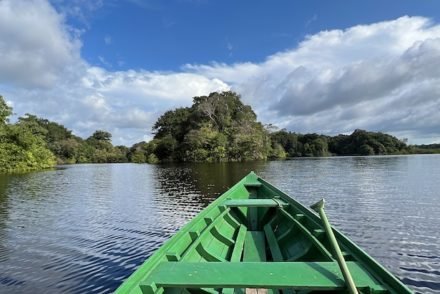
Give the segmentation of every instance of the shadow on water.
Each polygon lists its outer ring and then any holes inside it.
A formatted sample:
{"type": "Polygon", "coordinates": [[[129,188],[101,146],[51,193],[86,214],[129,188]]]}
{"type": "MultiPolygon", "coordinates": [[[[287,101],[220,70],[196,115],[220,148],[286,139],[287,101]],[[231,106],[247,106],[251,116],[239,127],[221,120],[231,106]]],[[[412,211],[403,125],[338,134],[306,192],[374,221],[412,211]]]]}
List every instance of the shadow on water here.
{"type": "Polygon", "coordinates": [[[212,200],[220,195],[236,183],[251,171],[258,173],[265,168],[267,162],[262,161],[260,162],[226,163],[200,163],[178,164],[169,164],[157,166],[161,177],[160,181],[163,185],[165,189],[173,189],[175,186],[168,184],[173,182],[184,183],[188,183],[193,191],[198,191],[202,197],[201,201],[204,202],[205,197],[207,197],[208,202],[204,204],[209,204],[212,200]]]}

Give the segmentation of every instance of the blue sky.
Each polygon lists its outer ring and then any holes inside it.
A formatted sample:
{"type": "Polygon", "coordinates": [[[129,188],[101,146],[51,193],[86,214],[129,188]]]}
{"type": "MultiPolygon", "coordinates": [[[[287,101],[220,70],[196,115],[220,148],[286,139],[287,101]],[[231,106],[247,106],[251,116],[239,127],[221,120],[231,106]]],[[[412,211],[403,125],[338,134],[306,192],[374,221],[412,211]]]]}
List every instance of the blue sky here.
{"type": "Polygon", "coordinates": [[[62,123],[79,135],[87,138],[96,128],[112,131],[114,144],[128,144],[151,139],[151,125],[165,110],[191,105],[192,97],[216,91],[233,90],[241,94],[243,101],[252,106],[262,123],[271,123],[295,132],[314,132],[332,135],[351,132],[357,128],[390,133],[400,138],[408,138],[410,143],[440,142],[440,1],[247,1],[177,0],[173,1],[109,0],[1,0],[0,5],[0,92],[14,109],[16,116],[31,113],[62,123]]]}
{"type": "MultiPolygon", "coordinates": [[[[89,63],[117,70],[137,69],[156,70],[178,70],[183,64],[206,64],[212,62],[234,63],[239,62],[262,62],[269,55],[295,47],[308,35],[324,30],[348,28],[355,25],[395,19],[404,15],[421,15],[435,19],[440,13],[440,3],[433,1],[285,1],[221,1],[199,0],[149,1],[134,0],[130,1],[106,2],[91,11],[84,7],[84,18],[72,17],[68,19],[72,26],[84,29],[82,55],[89,63]]],[[[61,11],[67,7],[61,5],[57,5],[61,11]]]]}

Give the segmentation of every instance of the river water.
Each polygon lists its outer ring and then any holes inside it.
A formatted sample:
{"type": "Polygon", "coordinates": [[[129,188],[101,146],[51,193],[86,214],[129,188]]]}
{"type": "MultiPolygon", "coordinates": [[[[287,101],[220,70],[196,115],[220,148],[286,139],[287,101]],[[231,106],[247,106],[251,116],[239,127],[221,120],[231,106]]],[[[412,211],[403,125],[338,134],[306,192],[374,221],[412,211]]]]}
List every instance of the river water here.
{"type": "Polygon", "coordinates": [[[17,175],[0,175],[0,293],[107,293],[112,291],[168,238],[220,194],[252,170],[304,204],[309,205],[322,198],[326,199],[328,216],[332,223],[415,291],[422,293],[440,293],[440,155],[421,155],[415,156],[352,157],[301,159],[284,161],[221,164],[153,165],[117,164],[63,166],[55,170],[17,175]]]}

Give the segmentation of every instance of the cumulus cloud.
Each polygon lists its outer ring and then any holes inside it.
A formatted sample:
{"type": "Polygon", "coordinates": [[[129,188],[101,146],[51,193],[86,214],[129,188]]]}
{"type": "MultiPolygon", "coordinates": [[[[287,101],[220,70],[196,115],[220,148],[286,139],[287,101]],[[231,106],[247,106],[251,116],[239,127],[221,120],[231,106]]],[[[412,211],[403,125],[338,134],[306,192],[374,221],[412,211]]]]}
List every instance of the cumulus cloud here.
{"type": "Polygon", "coordinates": [[[332,134],[351,131],[358,128],[390,132],[400,135],[427,140],[440,139],[440,26],[423,17],[402,17],[396,20],[356,26],[345,30],[324,31],[308,37],[296,48],[270,56],[260,64],[245,63],[232,65],[221,64],[203,65],[187,65],[185,69],[208,77],[221,79],[243,94],[244,99],[255,107],[264,121],[272,121],[289,129],[304,132],[322,132],[332,134]]]}
{"type": "Polygon", "coordinates": [[[0,1],[0,81],[10,83],[24,87],[38,87],[49,88],[57,81],[57,77],[68,65],[73,63],[74,59],[79,57],[80,41],[72,37],[63,27],[63,18],[45,1],[34,0],[30,5],[27,1],[0,1]]]}
{"type": "Polygon", "coordinates": [[[102,68],[90,65],[80,57],[80,42],[66,25],[63,17],[44,0],[12,1],[0,1],[0,93],[14,103],[14,109],[17,114],[33,113],[64,124],[82,136],[89,136],[95,129],[104,129],[113,132],[115,144],[130,144],[148,138],[152,125],[159,115],[170,108],[190,105],[193,96],[206,94],[210,92],[228,90],[228,85],[219,80],[192,73],[178,72],[152,72],[139,70],[117,71],[109,71],[102,68]]]}
{"type": "Polygon", "coordinates": [[[264,62],[231,64],[217,63],[201,65],[188,64],[174,72],[159,72],[139,70],[118,71],[90,65],[80,56],[81,42],[79,35],[65,24],[64,12],[60,14],[45,0],[2,0],[0,4],[0,93],[13,103],[15,112],[21,115],[27,112],[36,114],[62,123],[79,135],[87,136],[97,129],[104,129],[113,133],[115,144],[130,144],[148,138],[152,125],[159,115],[171,108],[191,105],[192,97],[232,88],[242,94],[243,99],[255,109],[260,119],[294,131],[334,134],[341,132],[350,132],[357,128],[389,132],[402,137],[409,137],[411,142],[440,140],[440,26],[423,17],[404,17],[394,20],[352,27],[345,30],[324,31],[307,37],[297,47],[268,56],[264,62]]]}

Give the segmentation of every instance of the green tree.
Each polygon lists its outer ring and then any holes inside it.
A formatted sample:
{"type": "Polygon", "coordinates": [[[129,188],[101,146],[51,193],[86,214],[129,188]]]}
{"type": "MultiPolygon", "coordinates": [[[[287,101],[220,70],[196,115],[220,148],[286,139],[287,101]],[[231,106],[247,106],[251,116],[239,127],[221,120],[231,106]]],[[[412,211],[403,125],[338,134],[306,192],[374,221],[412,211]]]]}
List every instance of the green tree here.
{"type": "Polygon", "coordinates": [[[178,144],[177,140],[171,135],[169,134],[162,138],[161,139],[158,143],[155,152],[155,154],[159,160],[166,161],[171,161],[174,159],[173,156],[174,152],[177,148],[178,144]]]}
{"type": "Polygon", "coordinates": [[[154,152],[145,154],[153,154],[161,161],[177,160],[182,161],[234,161],[243,160],[266,159],[271,149],[271,143],[267,132],[261,123],[257,122],[255,114],[250,107],[242,103],[238,94],[229,91],[220,93],[215,92],[205,96],[193,97],[193,105],[189,108],[181,108],[165,112],[156,122],[153,127],[156,142],[154,152]]]}
{"type": "Polygon", "coordinates": [[[8,124],[8,118],[12,113],[12,108],[7,105],[0,95],[0,172],[18,172],[42,169],[54,166],[56,162],[55,157],[47,147],[44,138],[45,130],[35,123],[29,123],[20,119],[16,124],[8,124]]]}
{"type": "Polygon", "coordinates": [[[136,163],[146,163],[147,161],[147,157],[146,157],[144,152],[138,151],[134,151],[131,155],[131,162],[136,163]]]}
{"type": "Polygon", "coordinates": [[[175,138],[178,142],[182,142],[186,133],[189,131],[190,123],[189,119],[190,113],[190,109],[186,108],[177,108],[177,109],[170,111],[165,112],[156,122],[153,127],[153,131],[155,134],[154,138],[159,139],[168,136],[175,138]]]}
{"type": "Polygon", "coordinates": [[[93,139],[97,141],[99,141],[110,142],[112,137],[111,133],[110,133],[106,131],[100,130],[96,130],[89,139],[93,139]]]}
{"type": "Polygon", "coordinates": [[[359,154],[362,155],[374,155],[375,153],[374,149],[370,146],[366,144],[364,144],[360,146],[359,150],[359,154]]]}
{"type": "Polygon", "coordinates": [[[12,107],[8,106],[6,102],[3,97],[3,96],[0,95],[0,125],[5,125],[8,121],[9,116],[12,115],[12,107]]]}

